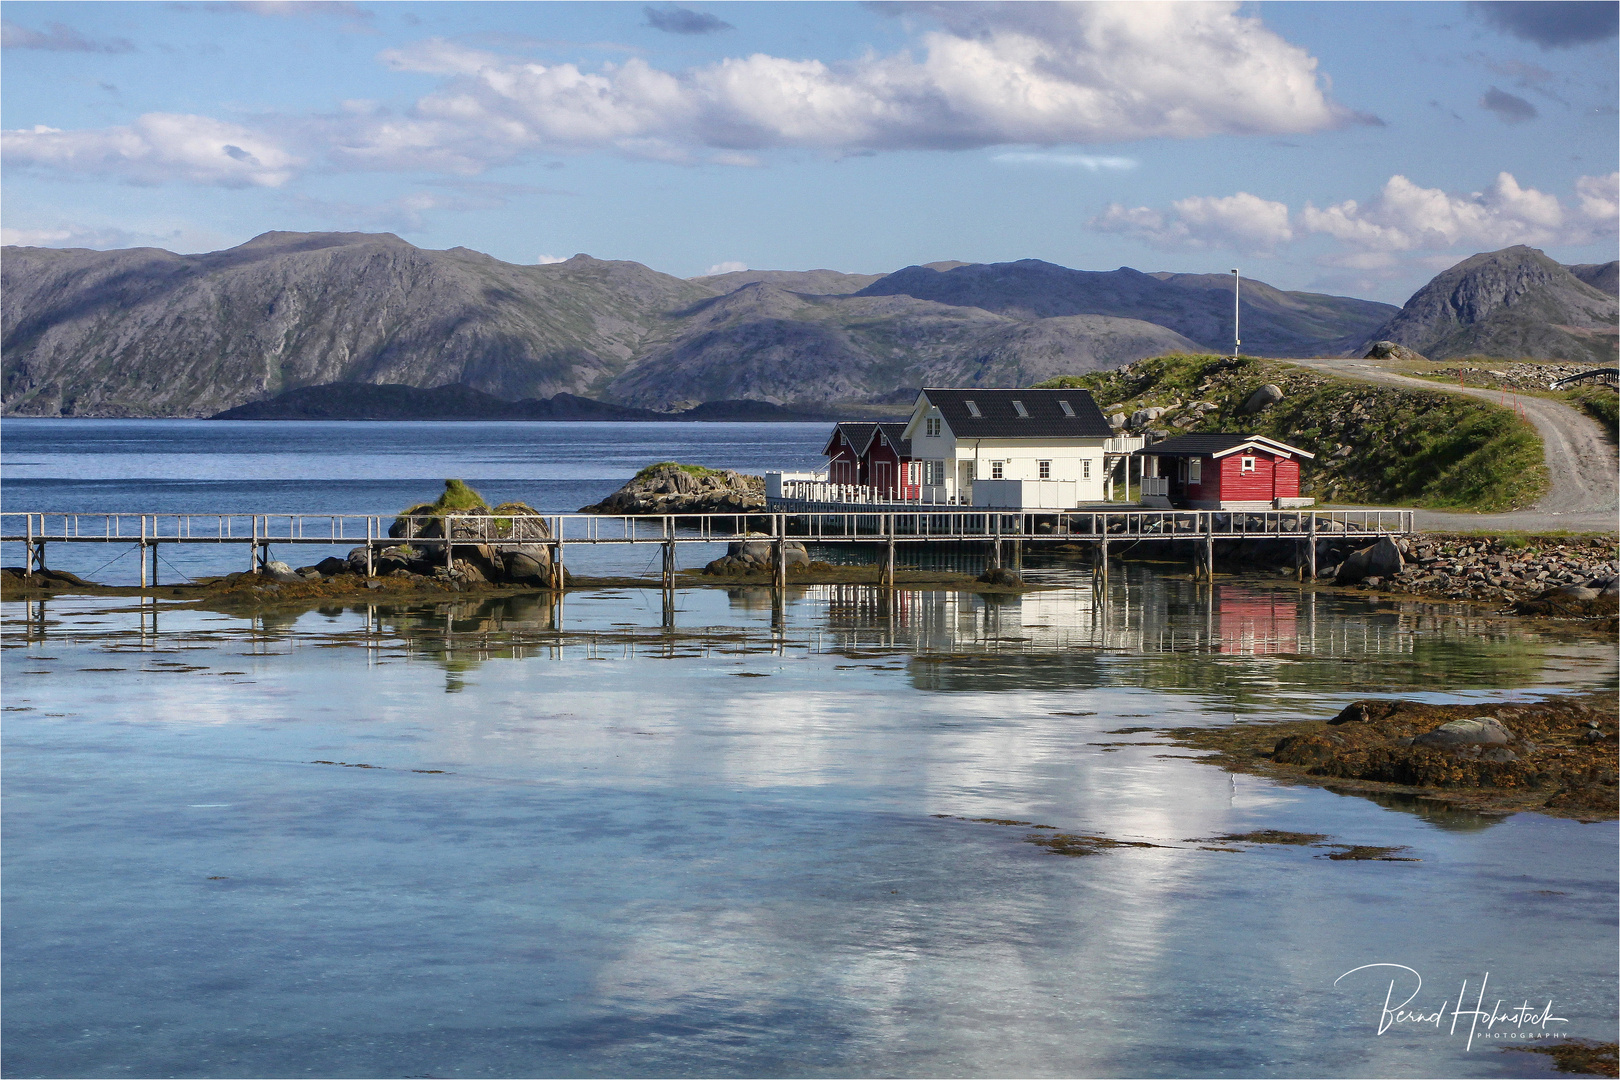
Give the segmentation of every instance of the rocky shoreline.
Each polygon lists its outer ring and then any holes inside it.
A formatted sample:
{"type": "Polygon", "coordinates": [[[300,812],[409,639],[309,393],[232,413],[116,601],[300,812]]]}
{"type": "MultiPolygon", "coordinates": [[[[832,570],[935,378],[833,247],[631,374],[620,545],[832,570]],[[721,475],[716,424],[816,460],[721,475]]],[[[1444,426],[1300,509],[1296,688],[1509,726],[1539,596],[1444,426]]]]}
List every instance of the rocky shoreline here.
{"type": "Polygon", "coordinates": [[[1286,783],[1305,783],[1355,795],[1397,795],[1488,813],[1536,812],[1586,821],[1617,818],[1617,732],[1620,728],[1620,711],[1612,691],[1560,696],[1531,704],[1440,705],[1404,700],[1355,701],[1331,719],[1270,724],[1237,723],[1217,728],[1181,728],[1160,732],[1179,747],[1215,752],[1207,759],[1231,771],[1264,775],[1286,783]]]}

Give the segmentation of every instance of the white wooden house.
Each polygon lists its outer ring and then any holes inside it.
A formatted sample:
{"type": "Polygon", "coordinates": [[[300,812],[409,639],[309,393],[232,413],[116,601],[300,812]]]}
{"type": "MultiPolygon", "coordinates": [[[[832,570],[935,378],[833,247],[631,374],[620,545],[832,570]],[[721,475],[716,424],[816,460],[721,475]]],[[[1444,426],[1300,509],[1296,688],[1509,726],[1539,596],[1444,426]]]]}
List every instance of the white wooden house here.
{"type": "Polygon", "coordinates": [[[1109,476],[1119,458],[1142,445],[1140,438],[1117,438],[1089,392],[1077,389],[963,389],[925,388],[920,392],[904,430],[924,502],[1015,509],[1062,509],[1104,501],[1110,489],[1109,476]]]}

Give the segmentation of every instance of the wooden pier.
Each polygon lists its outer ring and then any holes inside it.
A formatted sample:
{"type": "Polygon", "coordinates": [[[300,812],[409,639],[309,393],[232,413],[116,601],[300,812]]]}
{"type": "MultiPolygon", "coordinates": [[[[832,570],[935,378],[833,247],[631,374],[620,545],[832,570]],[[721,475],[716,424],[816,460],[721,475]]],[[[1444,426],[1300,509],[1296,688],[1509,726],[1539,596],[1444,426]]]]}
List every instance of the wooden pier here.
{"type": "Polygon", "coordinates": [[[315,514],[0,512],[0,541],[26,544],[28,573],[44,569],[48,544],[131,544],[141,548],[142,586],[157,584],[157,550],[167,544],[244,545],[250,571],[261,570],[272,545],[363,546],[369,577],[377,553],[396,544],[440,552],[450,566],[456,547],[538,545],[549,547],[554,587],[561,587],[566,548],[578,545],[663,545],[662,578],[665,589],[674,588],[677,545],[742,541],[771,543],[773,585],[786,586],[788,542],[810,545],[876,544],[882,547],[882,582],[893,587],[898,546],[973,543],[988,545],[992,565],[1000,565],[1009,546],[1015,560],[1026,545],[1087,542],[1104,574],[1111,545],[1194,541],[1198,548],[1200,576],[1212,571],[1215,540],[1289,540],[1300,546],[1299,566],[1315,576],[1317,538],[1412,534],[1414,513],[1408,510],[1288,510],[1234,511],[1131,509],[1037,513],[942,506],[925,510],[756,512],[745,514],[639,515],[553,514],[521,519],[527,528],[516,529],[512,517],[453,514],[452,538],[420,535],[441,519],[428,516],[315,514]]]}

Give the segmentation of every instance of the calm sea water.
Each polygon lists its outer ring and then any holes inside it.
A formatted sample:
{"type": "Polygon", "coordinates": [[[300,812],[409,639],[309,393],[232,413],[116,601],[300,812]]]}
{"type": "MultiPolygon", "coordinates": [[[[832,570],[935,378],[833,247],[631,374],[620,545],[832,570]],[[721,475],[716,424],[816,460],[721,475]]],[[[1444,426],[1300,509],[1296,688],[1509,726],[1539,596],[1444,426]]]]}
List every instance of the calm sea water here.
{"type": "MultiPolygon", "coordinates": [[[[1426,1013],[1466,1004],[1552,1006],[1546,1032],[1613,1039],[1616,1006],[1616,828],[1534,816],[1489,817],[1231,776],[1134,728],[1330,715],[1359,695],[1397,695],[1486,704],[1617,683],[1613,643],[1538,631],[1459,607],[1336,596],[1273,579],[1222,579],[1212,588],[1140,566],[1117,571],[1104,591],[1083,570],[1031,569],[1051,589],[1000,602],[939,589],[884,595],[864,588],[684,590],[668,623],[656,592],[614,590],[568,596],[246,614],[78,597],[2,606],[5,1076],[1554,1076],[1538,1059],[1510,1051],[1528,1029],[1458,1021],[1377,1028],[1390,983],[1426,1013]],[[1311,846],[1212,851],[1209,837],[1261,828],[1319,832],[1340,843],[1406,846],[1413,862],[1334,862],[1311,846]],[[1067,859],[1028,842],[1037,825],[1153,845],[1067,859]]],[[[26,483],[107,482],[110,500],[222,475],[212,457],[169,453],[134,426],[106,425],[107,448],[79,460],[61,443],[26,483]],[[158,476],[87,476],[139,458],[158,476]]],[[[724,441],[771,435],[681,425],[692,443],[625,462],[617,478],[660,456],[726,464],[724,441]]],[[[272,453],[315,463],[343,425],[287,425],[272,453]]],[[[19,498],[10,475],[18,428],[6,425],[7,508],[19,498]]],[[[422,474],[480,476],[448,455],[422,474]]]]}
{"type": "MultiPolygon", "coordinates": [[[[569,513],[609,495],[648,463],[672,459],[759,474],[765,471],[820,468],[828,425],[791,423],[257,422],[8,419],[0,428],[0,507],[8,511],[392,514],[438,495],[446,478],[464,479],[493,502],[521,501],[547,513],[569,513]]],[[[114,585],[138,582],[140,565],[132,552],[87,545],[56,545],[47,552],[50,565],[114,585]]],[[[247,553],[176,545],[162,550],[165,580],[243,569],[247,553]]],[[[569,558],[581,572],[640,572],[657,554],[580,551],[569,558]]],[[[271,555],[305,566],[340,550],[303,546],[271,555]]],[[[682,548],[682,559],[703,563],[724,552],[695,546],[682,548]]],[[[22,545],[0,545],[0,562],[23,565],[22,545]]]]}

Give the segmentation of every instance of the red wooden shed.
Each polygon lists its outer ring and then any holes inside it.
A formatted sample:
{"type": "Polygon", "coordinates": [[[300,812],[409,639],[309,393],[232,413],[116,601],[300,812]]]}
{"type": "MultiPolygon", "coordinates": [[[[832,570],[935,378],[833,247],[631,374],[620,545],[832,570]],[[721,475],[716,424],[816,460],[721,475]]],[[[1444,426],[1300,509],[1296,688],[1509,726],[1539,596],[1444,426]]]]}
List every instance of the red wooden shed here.
{"type": "Polygon", "coordinates": [[[919,480],[912,462],[910,444],[903,434],[906,425],[902,423],[877,423],[843,422],[836,425],[823,452],[828,458],[828,479],[829,483],[868,486],[885,496],[903,499],[919,497],[919,480]]]}
{"type": "Polygon", "coordinates": [[[1254,510],[1306,506],[1315,501],[1300,496],[1300,461],[1315,458],[1311,453],[1264,436],[1223,433],[1187,434],[1144,447],[1134,453],[1145,459],[1143,477],[1161,479],[1170,505],[1195,509],[1254,510]]]}

